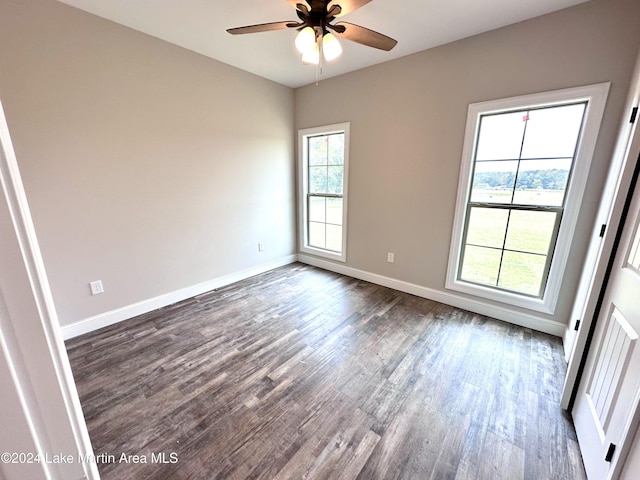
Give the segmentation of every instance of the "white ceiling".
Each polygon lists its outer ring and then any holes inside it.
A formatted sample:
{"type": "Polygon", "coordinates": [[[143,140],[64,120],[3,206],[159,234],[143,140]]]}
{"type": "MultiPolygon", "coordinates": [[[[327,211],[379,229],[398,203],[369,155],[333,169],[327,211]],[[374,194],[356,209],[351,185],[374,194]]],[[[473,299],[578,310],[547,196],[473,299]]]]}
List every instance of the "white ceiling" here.
{"type": "MultiPolygon", "coordinates": [[[[290,87],[297,87],[315,82],[316,70],[314,66],[303,65],[293,43],[296,33],[293,29],[234,36],[225,32],[227,28],[254,24],[288,20],[297,21],[295,10],[284,0],[57,0],[78,8],[290,87]]],[[[340,18],[345,21],[373,29],[398,40],[398,44],[390,53],[342,40],[343,54],[331,63],[325,63],[322,78],[328,78],[440,45],[581,3],[588,0],[376,0],[340,18]]]]}

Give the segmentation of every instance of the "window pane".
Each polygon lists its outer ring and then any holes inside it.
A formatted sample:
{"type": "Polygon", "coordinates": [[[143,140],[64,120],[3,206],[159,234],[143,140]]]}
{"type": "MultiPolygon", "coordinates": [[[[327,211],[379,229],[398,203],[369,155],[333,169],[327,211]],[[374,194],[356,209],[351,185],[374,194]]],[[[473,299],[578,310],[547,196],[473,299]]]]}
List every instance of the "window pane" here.
{"type": "Polygon", "coordinates": [[[309,167],[309,193],[328,193],[328,182],[327,167],[323,166],[317,167],[309,167]]]}
{"type": "Polygon", "coordinates": [[[514,200],[515,204],[532,205],[559,206],[563,205],[566,188],[573,159],[571,158],[564,158],[560,159],[538,160],[522,160],[520,164],[514,200]]]}
{"type": "Polygon", "coordinates": [[[340,134],[333,134],[328,137],[328,165],[344,165],[344,133],[340,134]]]}
{"type": "Polygon", "coordinates": [[[333,251],[340,252],[342,249],[342,226],[331,225],[327,224],[326,227],[326,248],[333,251]]]}
{"type": "Polygon", "coordinates": [[[343,198],[327,198],[326,221],[328,223],[336,225],[342,225],[343,213],[343,198]]]}
{"type": "Polygon", "coordinates": [[[470,213],[466,243],[476,245],[502,248],[504,243],[508,217],[508,210],[492,208],[484,208],[472,207],[470,213]]]}
{"type": "Polygon", "coordinates": [[[548,255],[550,244],[554,231],[555,223],[558,213],[554,212],[532,211],[524,211],[512,210],[505,246],[506,249],[548,255]]]}
{"type": "Polygon", "coordinates": [[[520,153],[524,131],[525,124],[526,112],[518,112],[495,115],[486,115],[481,118],[476,160],[487,160],[516,159],[520,158],[520,153]]]}
{"type": "Polygon", "coordinates": [[[312,222],[326,222],[326,210],[325,206],[326,200],[324,197],[317,197],[309,196],[309,220],[312,222]]]}
{"type": "Polygon", "coordinates": [[[345,182],[348,163],[348,152],[344,150],[348,143],[349,123],[345,123],[322,127],[298,130],[298,144],[302,146],[298,166],[302,174],[298,186],[301,202],[299,206],[301,221],[299,227],[304,236],[299,247],[301,251],[341,261],[347,261],[343,246],[346,236],[347,226],[343,220],[347,207],[347,186],[345,182]]]}
{"type": "Polygon", "coordinates": [[[328,166],[327,169],[328,178],[327,193],[337,194],[341,194],[343,189],[343,166],[328,166]]]}
{"type": "Polygon", "coordinates": [[[573,157],[575,152],[586,104],[578,104],[533,110],[529,111],[529,118],[523,145],[522,158],[546,158],[573,157]]]}
{"type": "Polygon", "coordinates": [[[530,295],[539,296],[546,260],[546,256],[506,251],[505,250],[498,285],[504,288],[530,295]]]}
{"type": "Polygon", "coordinates": [[[308,212],[308,245],[317,248],[341,252],[343,228],[342,224],[343,204],[343,198],[333,198],[321,196],[322,194],[343,195],[344,171],[344,133],[337,133],[308,137],[309,160],[308,171],[308,191],[309,195],[308,212]]]}
{"type": "Polygon", "coordinates": [[[309,233],[308,231],[309,239],[309,245],[313,247],[322,248],[326,248],[325,223],[309,222],[309,233]]]}
{"type": "MultiPolygon", "coordinates": [[[[569,264],[572,245],[579,240],[574,235],[579,220],[580,200],[586,186],[599,124],[605,107],[609,84],[603,83],[469,104],[451,244],[445,288],[540,312],[554,312],[563,293],[562,277],[569,264]],[[524,281],[520,278],[523,271],[530,271],[530,278],[524,281]],[[498,211],[507,211],[506,227],[498,211]]],[[[640,257],[640,238],[637,246],[640,257]]]]}
{"type": "Polygon", "coordinates": [[[497,284],[498,275],[500,266],[501,250],[467,245],[465,249],[462,271],[460,277],[463,280],[493,286],[497,284]]]}
{"type": "Polygon", "coordinates": [[[308,137],[308,146],[309,150],[308,154],[309,158],[308,161],[309,165],[327,165],[327,136],[318,136],[316,137],[308,137]]]}
{"type": "Polygon", "coordinates": [[[475,163],[471,200],[474,202],[497,203],[503,203],[510,204],[517,172],[518,165],[518,161],[484,161],[475,163]]]}

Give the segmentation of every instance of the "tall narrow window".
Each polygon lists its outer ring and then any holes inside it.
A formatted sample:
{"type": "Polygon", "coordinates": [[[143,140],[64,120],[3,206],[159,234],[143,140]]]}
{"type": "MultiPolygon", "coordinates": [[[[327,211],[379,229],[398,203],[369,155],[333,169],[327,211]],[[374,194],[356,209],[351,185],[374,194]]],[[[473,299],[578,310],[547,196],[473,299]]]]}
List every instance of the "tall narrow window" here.
{"type": "Polygon", "coordinates": [[[553,310],[572,237],[608,86],[587,87],[480,104],[470,105],[454,233],[450,259],[447,287],[534,309],[549,312],[553,310]]]}
{"type": "Polygon", "coordinates": [[[566,190],[574,162],[585,111],[586,102],[574,104],[527,109],[512,112],[481,115],[466,218],[459,276],[461,280],[511,291],[538,298],[542,297],[565,202],[566,190]]]}
{"type": "Polygon", "coordinates": [[[348,156],[349,123],[303,130],[299,131],[300,160],[299,167],[300,179],[301,247],[302,251],[339,260],[346,261],[347,166],[348,156]]]}

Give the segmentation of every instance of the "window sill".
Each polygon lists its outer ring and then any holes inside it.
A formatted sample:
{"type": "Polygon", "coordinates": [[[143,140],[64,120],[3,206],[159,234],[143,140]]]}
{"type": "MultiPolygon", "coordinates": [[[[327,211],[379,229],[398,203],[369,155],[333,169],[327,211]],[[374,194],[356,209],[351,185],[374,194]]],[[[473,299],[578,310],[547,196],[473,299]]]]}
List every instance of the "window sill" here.
{"type": "Polygon", "coordinates": [[[334,252],[308,246],[300,247],[300,252],[310,254],[316,256],[322,257],[342,262],[346,262],[346,254],[342,253],[334,252]]]}
{"type": "Polygon", "coordinates": [[[528,310],[549,314],[553,314],[555,310],[555,305],[550,300],[528,297],[514,293],[499,290],[458,280],[450,281],[448,280],[445,286],[446,289],[451,290],[513,306],[528,310]]]}

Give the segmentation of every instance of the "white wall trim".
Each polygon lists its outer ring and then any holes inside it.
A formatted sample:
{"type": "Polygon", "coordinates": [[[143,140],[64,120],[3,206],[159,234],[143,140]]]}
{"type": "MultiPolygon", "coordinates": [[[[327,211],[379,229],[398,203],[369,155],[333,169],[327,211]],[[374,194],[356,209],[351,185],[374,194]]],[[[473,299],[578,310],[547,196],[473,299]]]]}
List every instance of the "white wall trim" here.
{"type": "Polygon", "coordinates": [[[449,292],[437,290],[350,267],[302,254],[298,254],[298,261],[307,264],[362,280],[435,301],[501,320],[510,323],[560,337],[564,334],[567,325],[534,315],[516,311],[508,307],[495,305],[479,300],[467,298],[449,292]]]}
{"type": "Polygon", "coordinates": [[[574,327],[567,325],[563,333],[562,337],[563,347],[565,358],[565,360],[568,364],[571,352],[573,348],[573,340],[575,333],[574,327]]]}
{"type": "Polygon", "coordinates": [[[626,198],[640,148],[640,130],[637,122],[629,123],[629,117],[633,108],[640,106],[640,51],[638,53],[626,100],[624,105],[615,148],[612,154],[606,181],[594,227],[595,232],[602,225],[606,225],[603,237],[592,236],[578,287],[570,321],[574,326],[577,319],[581,320],[578,331],[568,328],[565,335],[566,358],[569,362],[560,404],[563,409],[569,408],[579,377],[582,361],[594,319],[609,260],[612,253],[626,198]]]}
{"type": "Polygon", "coordinates": [[[271,270],[297,261],[297,255],[289,255],[257,266],[200,283],[116,309],[81,320],[68,325],[61,326],[63,338],[67,340],[137,316],[175,303],[195,296],[271,270]]]}
{"type": "MultiPolygon", "coordinates": [[[[51,446],[46,434],[46,426],[39,411],[35,394],[30,384],[27,380],[29,377],[27,368],[22,359],[22,352],[14,331],[1,289],[0,290],[0,367],[4,370],[3,375],[11,378],[2,385],[7,395],[13,390],[22,415],[18,415],[17,409],[5,412],[5,403],[9,404],[8,397],[2,396],[3,407],[0,412],[0,421],[4,423],[7,419],[4,415],[10,415],[9,420],[22,420],[31,435],[31,452],[43,456],[47,453],[42,444],[46,443],[46,447],[51,451],[51,446]]],[[[46,478],[54,476],[49,466],[44,462],[40,464],[36,463],[26,465],[4,464],[0,470],[0,479],[4,479],[2,475],[2,470],[6,470],[8,475],[18,478],[20,474],[33,476],[33,478],[46,478]]],[[[0,437],[0,450],[9,452],[12,445],[9,439],[0,437]]]]}
{"type": "Polygon", "coordinates": [[[298,130],[298,156],[297,160],[298,174],[298,226],[300,251],[346,263],[348,226],[348,211],[349,167],[350,135],[350,121],[326,126],[308,128],[298,130]],[[343,203],[342,212],[342,241],[341,252],[334,252],[320,248],[316,248],[308,245],[308,217],[307,206],[308,180],[308,150],[307,137],[318,135],[328,135],[333,133],[344,133],[344,143],[343,190],[342,197],[343,203]]]}

